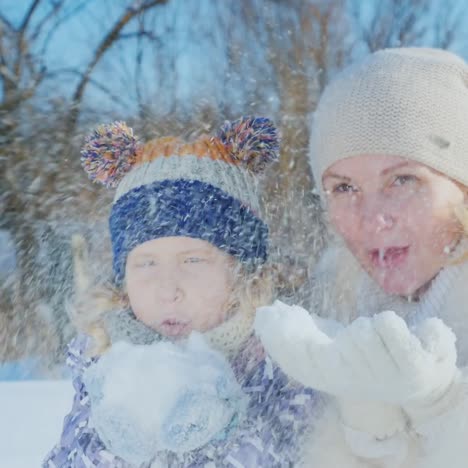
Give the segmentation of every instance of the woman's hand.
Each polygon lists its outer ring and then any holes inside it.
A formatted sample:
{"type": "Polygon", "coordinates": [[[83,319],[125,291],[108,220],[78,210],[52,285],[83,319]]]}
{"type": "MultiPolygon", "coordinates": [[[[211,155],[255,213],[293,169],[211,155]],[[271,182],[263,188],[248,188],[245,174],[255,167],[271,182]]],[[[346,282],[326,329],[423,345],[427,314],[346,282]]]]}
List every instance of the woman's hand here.
{"type": "Polygon", "coordinates": [[[404,320],[391,311],[382,312],[371,317],[361,317],[345,327],[335,322],[322,319],[297,306],[288,306],[278,301],[271,306],[260,308],[257,313],[255,328],[265,347],[286,373],[303,384],[343,399],[379,401],[400,405],[429,405],[443,395],[457,376],[455,338],[454,334],[439,318],[426,319],[410,330],[404,320]]]}

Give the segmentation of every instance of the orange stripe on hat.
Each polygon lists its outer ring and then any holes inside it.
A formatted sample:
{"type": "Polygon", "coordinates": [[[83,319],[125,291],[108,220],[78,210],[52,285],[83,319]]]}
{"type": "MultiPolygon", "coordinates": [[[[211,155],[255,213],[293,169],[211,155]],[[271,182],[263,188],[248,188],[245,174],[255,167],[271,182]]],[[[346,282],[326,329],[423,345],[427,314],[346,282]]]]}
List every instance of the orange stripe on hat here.
{"type": "Polygon", "coordinates": [[[239,165],[239,160],[235,159],[231,156],[226,148],[218,138],[206,135],[202,135],[193,142],[186,142],[176,137],[170,136],[151,140],[138,148],[136,163],[144,163],[153,161],[158,158],[162,157],[183,156],[195,156],[199,158],[208,158],[212,160],[217,160],[226,162],[235,165],[239,165]]]}

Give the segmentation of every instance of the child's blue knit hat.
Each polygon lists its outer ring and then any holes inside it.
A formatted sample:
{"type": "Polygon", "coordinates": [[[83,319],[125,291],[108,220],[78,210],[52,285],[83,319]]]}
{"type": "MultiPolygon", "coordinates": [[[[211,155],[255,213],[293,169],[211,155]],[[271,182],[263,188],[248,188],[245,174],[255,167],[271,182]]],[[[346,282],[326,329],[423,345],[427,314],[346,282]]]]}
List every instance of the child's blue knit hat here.
{"type": "Polygon", "coordinates": [[[195,141],[188,143],[173,137],[161,138],[142,144],[134,137],[132,129],[120,122],[100,126],[87,138],[81,153],[81,161],[90,178],[109,187],[117,187],[109,222],[113,252],[113,265],[116,282],[121,283],[124,277],[126,260],[131,250],[144,242],[162,237],[183,236],[202,239],[237,258],[243,263],[258,264],[267,261],[268,227],[261,217],[258,195],[258,174],[270,163],[278,159],[279,149],[277,130],[269,119],[263,118],[243,117],[234,122],[226,122],[215,137],[202,136],[195,141]]]}

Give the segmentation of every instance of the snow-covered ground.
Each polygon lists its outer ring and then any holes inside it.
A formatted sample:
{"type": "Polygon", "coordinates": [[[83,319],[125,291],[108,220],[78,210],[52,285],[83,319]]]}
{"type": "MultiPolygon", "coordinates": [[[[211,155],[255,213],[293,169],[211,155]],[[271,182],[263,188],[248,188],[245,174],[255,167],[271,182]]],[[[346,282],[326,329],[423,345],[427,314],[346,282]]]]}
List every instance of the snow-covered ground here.
{"type": "Polygon", "coordinates": [[[71,382],[66,380],[60,381],[50,381],[39,380],[35,381],[20,381],[0,382],[0,468],[39,468],[45,455],[59,439],[64,416],[70,409],[72,404],[73,390],[71,382]]]}

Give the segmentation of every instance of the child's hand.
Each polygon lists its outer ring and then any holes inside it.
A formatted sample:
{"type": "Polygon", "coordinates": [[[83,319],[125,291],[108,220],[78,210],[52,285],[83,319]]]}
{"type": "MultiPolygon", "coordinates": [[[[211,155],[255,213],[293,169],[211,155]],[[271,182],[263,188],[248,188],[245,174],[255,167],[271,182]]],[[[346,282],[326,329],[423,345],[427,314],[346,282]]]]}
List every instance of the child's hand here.
{"type": "Polygon", "coordinates": [[[285,371],[303,384],[341,398],[360,400],[382,401],[399,405],[427,404],[438,399],[448,388],[457,375],[455,337],[452,331],[439,319],[431,318],[420,323],[412,333],[404,321],[393,312],[387,311],[369,318],[361,317],[346,327],[341,328],[335,324],[311,315],[299,307],[290,307],[278,302],[271,306],[258,309],[256,321],[256,330],[267,350],[285,371]]]}
{"type": "Polygon", "coordinates": [[[240,387],[229,364],[221,354],[209,348],[200,335],[192,334],[184,351],[183,359],[189,360],[179,372],[190,375],[185,385],[181,386],[174,403],[169,410],[161,427],[161,446],[166,450],[182,453],[196,449],[215,439],[223,439],[244,416],[247,400],[240,387]]]}
{"type": "Polygon", "coordinates": [[[147,346],[137,346],[121,342],[116,344],[94,365],[85,373],[84,380],[91,400],[92,412],[92,423],[108,449],[131,463],[142,463],[154,457],[158,451],[167,450],[182,452],[193,450],[222,435],[242,412],[244,397],[228,363],[220,354],[210,349],[200,336],[193,336],[181,345],[163,342],[147,346]]]}

